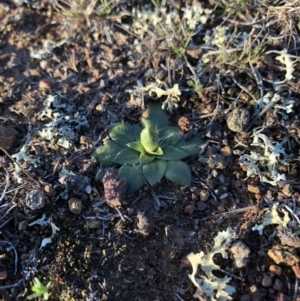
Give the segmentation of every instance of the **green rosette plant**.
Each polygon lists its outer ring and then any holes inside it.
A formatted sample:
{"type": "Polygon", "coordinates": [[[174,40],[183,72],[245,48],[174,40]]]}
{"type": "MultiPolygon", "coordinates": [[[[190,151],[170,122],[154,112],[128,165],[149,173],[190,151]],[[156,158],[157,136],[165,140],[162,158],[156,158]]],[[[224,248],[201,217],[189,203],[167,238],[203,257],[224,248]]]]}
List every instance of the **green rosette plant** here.
{"type": "Polygon", "coordinates": [[[198,155],[203,141],[199,136],[195,136],[188,140],[184,139],[182,131],[177,127],[168,127],[168,116],[159,103],[155,102],[147,102],[147,110],[143,113],[141,126],[124,123],[118,123],[108,126],[108,133],[110,140],[105,141],[103,145],[96,150],[93,155],[102,166],[109,167],[120,165],[119,174],[120,177],[125,177],[127,181],[127,193],[129,194],[141,188],[146,180],[152,187],[164,177],[168,180],[177,184],[190,187],[192,179],[191,171],[188,165],[181,160],[190,156],[198,155]]]}

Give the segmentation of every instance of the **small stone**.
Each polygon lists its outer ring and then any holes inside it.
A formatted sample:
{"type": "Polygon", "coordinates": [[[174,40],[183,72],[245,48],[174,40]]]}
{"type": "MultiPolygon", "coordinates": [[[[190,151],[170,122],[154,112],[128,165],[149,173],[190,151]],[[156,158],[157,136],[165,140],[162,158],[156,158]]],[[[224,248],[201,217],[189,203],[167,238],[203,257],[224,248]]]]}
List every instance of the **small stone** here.
{"type": "Polygon", "coordinates": [[[233,255],[234,259],[234,263],[237,268],[241,268],[246,266],[248,262],[249,256],[251,252],[247,245],[244,243],[240,241],[238,241],[234,243],[231,248],[231,252],[233,255]]]}
{"type": "Polygon", "coordinates": [[[251,297],[248,295],[242,295],[240,299],[240,301],[251,301],[251,297]]]}
{"type": "Polygon", "coordinates": [[[281,292],[283,290],[284,286],[283,282],[278,278],[276,278],[273,285],[273,289],[279,292],[281,292]]]}
{"type": "Polygon", "coordinates": [[[262,280],[262,286],[267,287],[271,287],[273,285],[273,281],[272,277],[268,274],[265,274],[262,280]]]}
{"type": "Polygon", "coordinates": [[[85,145],[87,146],[93,142],[91,137],[89,136],[80,136],[80,143],[81,145],[85,145]]]}
{"type": "Polygon", "coordinates": [[[206,208],[206,204],[202,202],[197,202],[197,207],[198,211],[204,211],[206,208]]]}
{"type": "Polygon", "coordinates": [[[256,285],[252,285],[250,288],[250,290],[249,294],[251,298],[251,301],[261,301],[262,299],[262,298],[261,294],[256,285]]]}
{"type": "Polygon", "coordinates": [[[203,202],[205,202],[209,199],[210,195],[210,192],[207,190],[201,190],[199,196],[200,196],[200,200],[203,202]]]}
{"type": "Polygon", "coordinates": [[[210,139],[214,140],[219,141],[223,138],[223,130],[221,125],[220,124],[220,123],[215,122],[211,122],[205,129],[205,136],[210,139]]]}
{"type": "Polygon", "coordinates": [[[219,200],[222,200],[226,199],[229,195],[228,193],[224,193],[222,194],[221,194],[219,198],[221,199],[219,200]]]}
{"type": "Polygon", "coordinates": [[[2,270],[1,272],[0,270],[0,280],[4,280],[7,279],[8,273],[6,270],[2,270]]]}
{"type": "Polygon", "coordinates": [[[43,90],[49,90],[53,88],[54,84],[54,82],[50,80],[46,79],[41,79],[39,82],[39,88],[43,90]]]}
{"type": "Polygon", "coordinates": [[[248,110],[243,108],[238,108],[236,109],[235,109],[231,112],[227,114],[226,119],[227,125],[230,130],[234,132],[241,132],[244,130],[248,123],[250,119],[250,114],[248,110]]]}
{"type": "Polygon", "coordinates": [[[72,213],[76,215],[79,215],[82,211],[82,202],[81,200],[76,198],[71,198],[73,199],[69,199],[68,204],[69,204],[69,208],[72,213]]]}
{"type": "Polygon", "coordinates": [[[285,184],[282,190],[282,192],[285,196],[290,197],[291,197],[293,192],[292,188],[290,184],[286,184],[286,186],[285,184]]]}
{"type": "Polygon", "coordinates": [[[130,207],[126,209],[128,216],[132,216],[133,215],[135,210],[133,209],[135,208],[130,207]]]}
{"type": "Polygon", "coordinates": [[[43,208],[45,205],[45,201],[46,197],[44,193],[42,191],[36,190],[31,190],[27,195],[25,201],[26,206],[30,209],[33,210],[37,210],[43,208]]]}
{"type": "Polygon", "coordinates": [[[295,275],[299,280],[300,278],[300,267],[297,265],[293,266],[292,267],[293,272],[294,270],[295,275]]]}
{"type": "Polygon", "coordinates": [[[101,225],[101,221],[97,219],[93,220],[90,220],[86,222],[86,224],[87,228],[92,229],[99,229],[101,225]]]}
{"type": "Polygon", "coordinates": [[[221,148],[221,150],[220,150],[222,155],[226,157],[230,157],[232,155],[232,151],[230,147],[228,146],[223,146],[225,147],[221,148]]]}
{"type": "Polygon", "coordinates": [[[56,191],[52,186],[48,185],[47,184],[44,188],[44,192],[49,196],[53,196],[52,197],[56,195],[56,191]]]}
{"type": "Polygon", "coordinates": [[[276,265],[270,265],[269,270],[271,272],[275,274],[276,275],[280,276],[282,273],[282,268],[280,266],[276,265]]]}
{"type": "Polygon", "coordinates": [[[207,162],[209,168],[212,169],[225,169],[227,165],[227,164],[226,160],[224,156],[219,154],[213,154],[215,155],[211,155],[207,162]]]}
{"type": "Polygon", "coordinates": [[[195,205],[193,204],[189,204],[185,206],[184,211],[186,213],[190,215],[195,211],[195,205]]]}
{"type": "Polygon", "coordinates": [[[13,145],[15,141],[18,134],[19,134],[14,128],[10,127],[6,127],[0,126],[0,147],[1,147],[5,150],[9,150],[13,145]]]}
{"type": "Polygon", "coordinates": [[[28,221],[26,220],[19,222],[18,225],[18,229],[21,233],[22,232],[26,230],[28,225],[28,221]]]}
{"type": "Polygon", "coordinates": [[[225,206],[220,205],[218,206],[217,207],[217,208],[220,213],[223,213],[227,210],[223,207],[225,206]]]}
{"type": "Polygon", "coordinates": [[[258,186],[250,184],[248,184],[247,188],[249,193],[250,192],[256,194],[260,194],[260,188],[258,186]]]}

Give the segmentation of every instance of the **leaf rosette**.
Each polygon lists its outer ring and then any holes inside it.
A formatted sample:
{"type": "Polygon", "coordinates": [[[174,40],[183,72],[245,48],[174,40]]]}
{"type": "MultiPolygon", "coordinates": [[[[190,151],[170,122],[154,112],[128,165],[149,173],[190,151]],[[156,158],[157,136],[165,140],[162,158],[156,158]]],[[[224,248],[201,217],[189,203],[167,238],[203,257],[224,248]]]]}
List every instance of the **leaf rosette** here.
{"type": "Polygon", "coordinates": [[[118,123],[108,126],[108,133],[110,140],[105,141],[103,145],[96,150],[93,155],[99,163],[106,167],[121,165],[119,172],[119,176],[127,178],[127,193],[129,194],[141,188],[146,180],[152,187],[164,177],[168,180],[177,184],[190,187],[192,179],[191,171],[188,165],[182,160],[190,156],[198,155],[204,140],[197,135],[188,140],[185,140],[181,131],[178,127],[168,127],[168,115],[157,102],[147,102],[147,108],[142,117],[142,126],[123,123],[118,123]]]}

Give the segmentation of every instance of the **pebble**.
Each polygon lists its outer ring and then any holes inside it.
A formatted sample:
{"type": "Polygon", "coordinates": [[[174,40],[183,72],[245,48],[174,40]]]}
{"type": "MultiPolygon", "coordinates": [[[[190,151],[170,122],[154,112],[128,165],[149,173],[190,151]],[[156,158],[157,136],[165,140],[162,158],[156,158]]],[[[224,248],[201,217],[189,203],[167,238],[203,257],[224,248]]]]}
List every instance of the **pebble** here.
{"type": "Polygon", "coordinates": [[[223,213],[227,210],[223,207],[225,206],[220,205],[218,206],[217,207],[217,208],[220,213],[223,213]]]}
{"type": "Polygon", "coordinates": [[[256,285],[252,285],[250,288],[250,290],[249,294],[251,298],[251,301],[261,301],[262,299],[262,298],[261,294],[256,285]]]}
{"type": "Polygon", "coordinates": [[[215,155],[211,155],[207,162],[209,168],[212,169],[225,169],[227,165],[227,164],[226,160],[224,156],[219,154],[213,154],[215,155]]]}
{"type": "Polygon", "coordinates": [[[69,199],[68,204],[69,204],[69,208],[72,213],[76,215],[79,215],[82,211],[82,202],[81,200],[76,198],[71,198],[73,199],[69,199]]]}
{"type": "Polygon", "coordinates": [[[204,211],[206,208],[206,204],[202,202],[197,202],[197,207],[198,211],[204,211]]]}
{"type": "Polygon", "coordinates": [[[186,205],[184,209],[184,212],[190,215],[195,211],[195,205],[191,203],[191,204],[186,205]]]}
{"type": "Polygon", "coordinates": [[[271,287],[273,284],[273,279],[270,275],[266,274],[265,274],[262,280],[262,286],[267,287],[271,287]]]}
{"type": "Polygon", "coordinates": [[[230,130],[234,132],[241,132],[244,130],[248,123],[250,119],[250,113],[247,109],[243,108],[236,108],[231,112],[227,114],[226,119],[227,125],[230,130]]]}
{"type": "Polygon", "coordinates": [[[28,225],[28,221],[26,220],[22,221],[21,220],[18,224],[18,229],[21,233],[22,232],[26,230],[28,225]]]}
{"type": "Polygon", "coordinates": [[[240,299],[240,301],[251,301],[251,297],[248,295],[242,295],[240,299]]]}
{"type": "Polygon", "coordinates": [[[273,289],[279,292],[281,292],[283,290],[284,286],[284,285],[281,279],[277,278],[276,278],[273,285],[273,289]]]}
{"type": "Polygon", "coordinates": [[[247,188],[249,193],[250,192],[256,194],[260,194],[260,188],[258,186],[250,184],[248,184],[247,188]]]}
{"type": "Polygon", "coordinates": [[[10,127],[4,127],[0,126],[0,147],[1,147],[6,150],[9,150],[13,145],[15,141],[18,134],[19,134],[14,128],[10,127]]]}
{"type": "Polygon", "coordinates": [[[280,266],[276,265],[270,265],[269,270],[271,272],[275,274],[276,275],[280,276],[282,273],[282,268],[280,266]]]}
{"type": "Polygon", "coordinates": [[[210,192],[206,190],[201,190],[199,196],[200,196],[200,200],[203,202],[206,202],[209,198],[210,196],[210,192]]]}
{"type": "Polygon", "coordinates": [[[286,186],[285,184],[282,190],[282,192],[285,196],[290,197],[291,197],[293,192],[292,188],[290,184],[286,184],[286,186]]]}
{"type": "Polygon", "coordinates": [[[26,206],[30,209],[33,210],[37,210],[43,208],[45,205],[45,201],[46,197],[44,193],[42,191],[36,190],[31,190],[27,195],[25,201],[26,206]]]}
{"type": "Polygon", "coordinates": [[[221,150],[220,150],[222,155],[226,157],[230,157],[232,155],[232,151],[230,147],[228,146],[223,146],[225,147],[221,148],[221,150]]]}
{"type": "Polygon", "coordinates": [[[52,187],[50,185],[46,185],[44,188],[44,192],[49,196],[55,196],[56,194],[56,190],[52,187]]]}
{"type": "Polygon", "coordinates": [[[90,220],[86,222],[86,224],[87,228],[92,229],[96,229],[100,228],[101,224],[101,221],[97,219],[93,220],[90,220]]]}
{"type": "Polygon", "coordinates": [[[2,270],[1,272],[0,270],[0,280],[4,280],[7,279],[8,273],[6,270],[2,270]]]}

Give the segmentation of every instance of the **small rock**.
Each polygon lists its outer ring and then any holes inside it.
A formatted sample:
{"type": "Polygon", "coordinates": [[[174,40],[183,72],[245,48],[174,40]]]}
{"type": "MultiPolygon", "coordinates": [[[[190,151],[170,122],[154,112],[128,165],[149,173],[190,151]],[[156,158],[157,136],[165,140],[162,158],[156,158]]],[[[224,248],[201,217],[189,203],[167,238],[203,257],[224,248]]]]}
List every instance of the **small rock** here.
{"type": "Polygon", "coordinates": [[[50,80],[46,79],[41,79],[39,82],[39,88],[43,90],[49,90],[53,88],[54,84],[54,82],[50,80]]]}
{"type": "MultiPolygon", "coordinates": [[[[281,292],[280,291],[277,295],[277,297],[276,301],[290,301],[290,298],[288,296],[281,292]]],[[[297,297],[296,301],[300,301],[299,300],[297,297]]]]}
{"type": "Polygon", "coordinates": [[[188,132],[190,129],[190,122],[188,118],[184,116],[181,116],[178,121],[178,125],[183,132],[188,132]]]}
{"type": "Polygon", "coordinates": [[[268,254],[271,259],[273,259],[276,264],[285,264],[289,266],[293,266],[299,263],[300,259],[297,254],[296,250],[294,248],[286,246],[276,245],[277,246],[273,246],[272,249],[268,250],[268,254]]]}
{"type": "Polygon", "coordinates": [[[273,285],[273,289],[279,292],[281,292],[283,290],[284,286],[283,282],[278,278],[276,278],[273,285]]]}
{"type": "Polygon", "coordinates": [[[6,127],[0,126],[0,147],[1,147],[5,150],[9,150],[13,145],[15,141],[18,134],[19,134],[14,128],[10,127],[6,127]]]}
{"type": "Polygon", "coordinates": [[[275,274],[276,275],[280,276],[282,273],[282,268],[280,266],[276,265],[270,265],[269,270],[271,272],[275,274]]]}
{"type": "Polygon", "coordinates": [[[265,274],[262,280],[262,286],[267,287],[271,287],[273,284],[273,279],[269,274],[265,274]]]}
{"type": "Polygon", "coordinates": [[[222,127],[219,123],[215,122],[211,122],[205,129],[205,136],[213,140],[220,141],[223,137],[223,131],[222,127]]]}
{"type": "Polygon", "coordinates": [[[260,194],[260,188],[258,186],[250,184],[249,183],[247,187],[248,191],[248,192],[256,194],[260,194]]]}
{"type": "Polygon", "coordinates": [[[291,197],[293,192],[292,188],[290,184],[286,184],[286,186],[285,184],[282,190],[282,192],[285,196],[290,197],[291,197]]]}
{"type": "Polygon", "coordinates": [[[18,229],[21,233],[22,232],[26,230],[28,225],[28,221],[26,220],[19,222],[18,225],[18,229]]]}
{"type": "Polygon", "coordinates": [[[79,215],[81,213],[82,209],[82,202],[81,200],[76,198],[71,198],[73,199],[69,199],[68,204],[69,204],[69,208],[72,213],[76,215],[79,215]]]}
{"type": "Polygon", "coordinates": [[[63,175],[59,178],[59,182],[63,185],[67,186],[68,188],[72,190],[76,190],[80,192],[84,192],[91,193],[92,188],[90,184],[89,185],[89,180],[87,177],[80,175],[75,175],[69,174],[67,175],[63,175]]]}
{"type": "Polygon", "coordinates": [[[107,170],[104,175],[102,179],[104,188],[105,197],[107,204],[111,207],[116,207],[121,206],[124,200],[127,188],[127,182],[125,178],[122,178],[118,176],[116,171],[114,170],[107,170]]]}
{"type": "Polygon", "coordinates": [[[248,123],[250,119],[250,114],[248,110],[243,108],[238,108],[236,109],[235,109],[231,112],[227,114],[226,119],[227,125],[230,130],[234,132],[241,132],[244,130],[248,123]]]}
{"type": "Polygon", "coordinates": [[[197,202],[197,207],[198,211],[204,211],[206,208],[206,204],[202,202],[197,202]]]}
{"type": "Polygon", "coordinates": [[[262,299],[262,298],[261,294],[256,285],[252,285],[250,288],[250,290],[249,294],[251,298],[251,301],[261,301],[262,299]]]}
{"type": "Polygon", "coordinates": [[[232,151],[230,147],[228,146],[223,146],[225,147],[221,148],[221,150],[220,150],[222,155],[226,157],[230,157],[232,155],[232,151]]]}
{"type": "Polygon", "coordinates": [[[215,155],[211,155],[207,162],[209,168],[212,169],[225,169],[227,165],[227,164],[226,160],[224,156],[219,154],[213,154],[215,155]]]}
{"type": "Polygon", "coordinates": [[[25,201],[26,206],[30,209],[33,210],[37,210],[43,208],[45,205],[45,201],[46,197],[44,193],[42,191],[36,190],[31,190],[27,195],[25,201]]]}
{"type": "Polygon", "coordinates": [[[195,211],[195,205],[191,203],[185,206],[184,211],[186,213],[190,215],[195,211]]]}
{"type": "Polygon", "coordinates": [[[220,205],[218,206],[217,207],[217,208],[220,213],[223,213],[227,210],[223,207],[225,206],[220,205]]]}
{"type": "Polygon", "coordinates": [[[300,278],[300,267],[297,265],[293,266],[292,267],[293,272],[294,270],[295,275],[299,280],[300,278]]]}
{"type": "Polygon", "coordinates": [[[86,222],[86,224],[87,228],[92,229],[99,229],[101,225],[101,221],[97,219],[93,220],[90,220],[86,222]]]}
{"type": "Polygon", "coordinates": [[[0,270],[0,280],[6,280],[7,279],[8,273],[6,270],[2,270],[1,272],[0,270]]]}
{"type": "Polygon", "coordinates": [[[238,241],[234,243],[231,248],[231,253],[233,254],[234,258],[234,263],[237,268],[241,268],[246,266],[247,265],[249,256],[251,252],[247,245],[240,241],[238,241]]]}
{"type": "Polygon", "coordinates": [[[129,207],[126,209],[128,216],[132,216],[134,213],[134,208],[130,207],[129,207]]]}
{"type": "Polygon", "coordinates": [[[50,185],[46,185],[44,188],[44,192],[49,196],[53,196],[52,197],[56,195],[56,190],[52,187],[50,185]]]}
{"type": "Polygon", "coordinates": [[[80,143],[81,145],[85,145],[87,146],[91,144],[93,142],[91,137],[89,136],[80,136],[80,143]]]}
{"type": "Polygon", "coordinates": [[[200,200],[203,202],[206,202],[209,198],[210,196],[210,192],[206,190],[201,190],[199,196],[200,196],[200,200]]]}
{"type": "Polygon", "coordinates": [[[251,297],[248,295],[242,295],[240,299],[240,301],[251,301],[251,297]]]}

